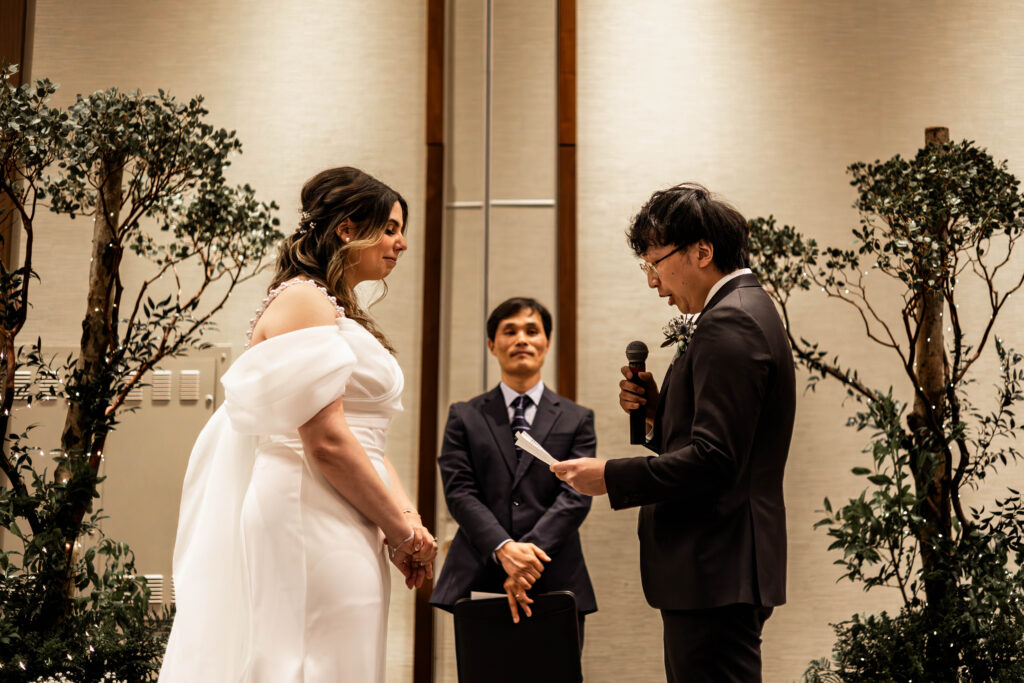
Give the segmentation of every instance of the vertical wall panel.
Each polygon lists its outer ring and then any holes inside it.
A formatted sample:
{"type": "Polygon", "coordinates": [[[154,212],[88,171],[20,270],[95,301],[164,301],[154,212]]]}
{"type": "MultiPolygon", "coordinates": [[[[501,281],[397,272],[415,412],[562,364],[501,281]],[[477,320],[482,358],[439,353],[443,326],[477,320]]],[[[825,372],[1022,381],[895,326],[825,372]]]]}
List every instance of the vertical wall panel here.
{"type": "MultiPolygon", "coordinates": [[[[499,383],[500,367],[486,349],[485,320],[491,309],[511,296],[535,296],[556,314],[557,340],[557,250],[555,230],[556,90],[556,4],[546,0],[451,0],[448,42],[449,63],[447,176],[449,187],[446,233],[445,324],[447,369],[443,382],[441,406],[469,398],[499,383]]],[[[451,615],[437,614],[436,681],[451,681],[456,677],[451,615]]],[[[444,509],[439,521],[438,536],[443,554],[458,527],[444,509]]],[[[544,366],[543,380],[555,389],[558,353],[553,346],[544,366]]]]}
{"type": "Polygon", "coordinates": [[[555,3],[550,0],[494,0],[493,24],[492,116],[491,191],[493,199],[553,199],[555,190],[556,112],[555,107],[556,65],[555,54],[556,22],[555,3]]]}
{"type": "MultiPolygon", "coordinates": [[[[546,207],[491,207],[490,273],[488,297],[492,308],[502,301],[513,296],[527,296],[535,298],[554,313],[556,300],[556,275],[555,209],[546,207]]],[[[542,368],[542,378],[546,385],[557,390],[555,381],[557,373],[557,350],[553,344],[542,368]]],[[[489,354],[486,386],[491,387],[501,381],[500,368],[494,356],[489,354]]],[[[482,319],[478,328],[483,329],[482,319]]]]}

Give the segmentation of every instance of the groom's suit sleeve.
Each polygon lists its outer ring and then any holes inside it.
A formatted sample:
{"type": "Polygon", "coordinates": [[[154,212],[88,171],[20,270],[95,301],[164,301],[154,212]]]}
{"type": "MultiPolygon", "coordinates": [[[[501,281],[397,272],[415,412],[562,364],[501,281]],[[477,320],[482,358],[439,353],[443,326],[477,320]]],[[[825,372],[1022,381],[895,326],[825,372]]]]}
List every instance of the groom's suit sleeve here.
{"type": "MultiPolygon", "coordinates": [[[[694,414],[690,439],[655,457],[628,458],[609,461],[605,469],[610,505],[615,509],[651,504],[694,494],[712,495],[730,486],[751,456],[755,434],[763,403],[775,370],[775,364],[764,333],[754,318],[737,306],[726,309],[715,308],[703,315],[684,360],[692,371],[693,406],[694,414]]],[[[660,399],[670,401],[674,392],[670,391],[660,399]]],[[[667,402],[665,412],[672,411],[674,406],[667,402]]]]}
{"type": "Polygon", "coordinates": [[[499,543],[511,537],[482,498],[477,474],[474,470],[469,451],[469,440],[465,421],[461,411],[470,409],[467,404],[456,403],[451,406],[438,462],[442,478],[444,494],[451,514],[482,559],[487,561],[499,543]]]}
{"type": "MultiPolygon", "coordinates": [[[[580,527],[591,507],[592,497],[580,493],[564,482],[560,482],[561,489],[553,504],[544,512],[531,529],[518,541],[534,543],[546,552],[553,555],[559,551],[564,544],[580,527]]],[[[579,421],[567,459],[596,457],[596,435],[594,425],[594,412],[586,408],[584,417],[579,421]]]]}

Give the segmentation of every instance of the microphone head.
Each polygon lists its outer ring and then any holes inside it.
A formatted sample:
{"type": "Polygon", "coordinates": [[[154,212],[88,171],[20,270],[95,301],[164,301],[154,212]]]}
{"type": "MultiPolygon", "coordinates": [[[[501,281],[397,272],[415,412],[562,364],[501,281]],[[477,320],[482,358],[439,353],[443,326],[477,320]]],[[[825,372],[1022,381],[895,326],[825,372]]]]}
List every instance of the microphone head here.
{"type": "Polygon", "coordinates": [[[627,359],[630,364],[641,364],[645,362],[649,352],[647,345],[641,341],[631,341],[626,348],[626,355],[627,359]]]}

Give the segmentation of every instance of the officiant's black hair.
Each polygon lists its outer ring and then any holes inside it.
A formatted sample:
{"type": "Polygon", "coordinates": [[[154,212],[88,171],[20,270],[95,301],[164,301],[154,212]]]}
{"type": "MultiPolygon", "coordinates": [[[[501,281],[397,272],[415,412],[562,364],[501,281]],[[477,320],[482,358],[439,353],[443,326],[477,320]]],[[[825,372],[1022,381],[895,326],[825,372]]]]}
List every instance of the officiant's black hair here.
{"type": "Polygon", "coordinates": [[[486,327],[488,338],[493,342],[499,326],[502,321],[517,314],[524,309],[539,314],[546,337],[551,338],[552,318],[548,309],[535,299],[527,297],[513,297],[501,303],[492,311],[487,320],[486,327]]]}
{"type": "Polygon", "coordinates": [[[629,245],[636,254],[641,257],[652,247],[665,246],[686,247],[704,239],[713,246],[713,263],[725,274],[749,265],[747,221],[738,211],[726,202],[713,196],[707,188],[697,183],[683,183],[673,187],[655,192],[633,219],[626,232],[629,245]]]}

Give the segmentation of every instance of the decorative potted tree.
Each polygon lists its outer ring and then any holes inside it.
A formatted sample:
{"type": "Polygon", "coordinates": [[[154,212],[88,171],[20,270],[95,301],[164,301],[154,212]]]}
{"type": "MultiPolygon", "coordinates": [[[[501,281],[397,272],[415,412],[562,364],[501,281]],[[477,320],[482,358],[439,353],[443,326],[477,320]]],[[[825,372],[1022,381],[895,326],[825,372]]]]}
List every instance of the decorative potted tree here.
{"type": "Polygon", "coordinates": [[[1021,356],[996,336],[996,323],[1010,297],[1024,285],[1024,266],[1012,254],[1024,228],[1019,181],[973,142],[949,143],[946,128],[926,130],[926,146],[912,158],[852,164],[849,168],[861,218],[853,249],[821,248],[789,226],[779,227],[773,217],[750,220],[753,268],[778,305],[785,320],[796,360],[810,372],[811,385],[825,377],[838,381],[861,406],[848,425],[873,433],[864,465],[853,468],[853,475],[866,477],[866,488],[859,496],[836,508],[826,497],[820,526],[826,527],[846,579],[863,583],[865,590],[886,586],[897,590],[903,604],[898,614],[855,615],[834,627],[838,639],[831,658],[812,662],[804,679],[854,681],[909,680],[1024,681],[1024,506],[1018,489],[1010,488],[989,509],[965,507],[960,494],[1021,456],[1016,443],[1023,427],[1013,415],[1022,394],[1021,356]],[[859,372],[799,334],[789,311],[792,294],[812,288],[858,313],[864,338],[898,360],[902,382],[885,388],[871,387],[859,372]],[[971,401],[981,395],[972,372],[983,353],[995,351],[1000,369],[992,409],[982,409],[971,401]],[[979,325],[965,325],[965,292],[979,292],[985,314],[979,325]]]}
{"type": "Polygon", "coordinates": [[[66,110],[49,106],[56,86],[46,79],[14,88],[10,81],[17,67],[4,65],[0,90],[0,192],[15,215],[22,255],[19,266],[0,263],[0,469],[7,481],[0,495],[0,524],[17,547],[0,553],[0,678],[12,681],[37,681],[41,676],[62,675],[74,680],[154,680],[165,636],[148,608],[145,581],[134,575],[133,555],[126,545],[104,537],[97,526],[101,513],[93,508],[106,439],[125,407],[126,396],[159,361],[202,346],[201,337],[236,286],[256,274],[279,237],[276,204],[258,201],[251,186],[230,186],[224,175],[229,156],[242,148],[234,133],[208,125],[201,96],[182,103],[165,93],[147,95],[107,90],[80,97],[66,110]],[[34,253],[45,240],[37,231],[38,211],[43,208],[72,218],[91,217],[92,241],[80,353],[62,362],[53,358],[40,338],[25,346],[18,337],[30,313],[34,253]],[[14,399],[34,400],[44,396],[66,400],[67,410],[60,444],[34,444],[30,433],[8,434],[14,399]],[[16,387],[15,372],[28,369],[33,380],[26,390],[16,387]],[[121,277],[128,259],[134,276],[145,261],[149,270],[141,279],[121,277]],[[52,464],[36,454],[55,449],[59,454],[52,464]]]}

